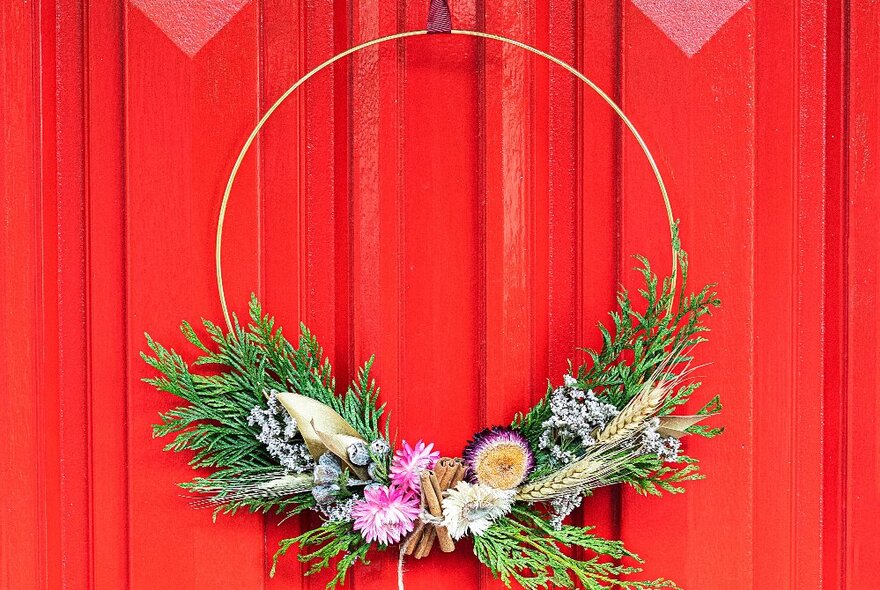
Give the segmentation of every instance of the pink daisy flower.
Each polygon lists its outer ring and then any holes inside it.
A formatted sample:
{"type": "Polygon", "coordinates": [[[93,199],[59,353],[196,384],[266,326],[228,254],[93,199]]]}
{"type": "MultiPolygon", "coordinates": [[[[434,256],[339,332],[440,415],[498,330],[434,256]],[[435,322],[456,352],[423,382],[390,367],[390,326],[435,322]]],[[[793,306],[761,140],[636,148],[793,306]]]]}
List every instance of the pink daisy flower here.
{"type": "Polygon", "coordinates": [[[420,488],[420,472],[427,469],[432,469],[438,460],[440,455],[438,451],[433,451],[433,443],[427,445],[420,440],[415,446],[411,447],[406,441],[402,441],[402,447],[395,452],[390,470],[392,484],[402,489],[418,492],[420,488]]]}
{"type": "Polygon", "coordinates": [[[353,528],[361,533],[365,540],[370,543],[377,541],[382,544],[389,545],[399,542],[402,537],[413,530],[415,521],[420,513],[419,500],[413,493],[390,486],[378,486],[364,489],[364,499],[355,503],[352,509],[351,514],[354,519],[353,528]]]}

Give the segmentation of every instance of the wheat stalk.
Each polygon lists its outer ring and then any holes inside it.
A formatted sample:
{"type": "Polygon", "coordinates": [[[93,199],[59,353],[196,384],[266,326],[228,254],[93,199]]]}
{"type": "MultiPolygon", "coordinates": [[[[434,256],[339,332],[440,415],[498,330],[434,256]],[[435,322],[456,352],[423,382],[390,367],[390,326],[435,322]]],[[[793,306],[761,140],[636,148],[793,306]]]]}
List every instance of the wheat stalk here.
{"type": "Polygon", "coordinates": [[[619,468],[631,459],[634,455],[630,441],[622,439],[611,444],[594,445],[584,457],[546,476],[520,487],[517,491],[516,500],[531,502],[548,500],[561,496],[593,489],[616,482],[619,478],[619,468]]]}
{"type": "Polygon", "coordinates": [[[517,491],[516,500],[531,502],[549,500],[565,495],[592,489],[620,481],[623,466],[641,451],[637,440],[644,432],[649,422],[661,409],[667,397],[692,370],[689,365],[677,375],[670,378],[666,373],[675,358],[683,352],[679,349],[671,352],[646,381],[625,408],[601,430],[595,433],[595,444],[589,447],[585,456],[544,477],[520,487],[517,491]]]}
{"type": "Polygon", "coordinates": [[[613,419],[601,430],[594,435],[597,442],[602,443],[612,442],[630,437],[644,426],[646,422],[656,415],[660,410],[668,395],[694,370],[689,364],[673,378],[666,374],[674,359],[684,352],[683,348],[671,352],[642,385],[639,391],[617,416],[613,419]]]}
{"type": "Polygon", "coordinates": [[[645,423],[658,412],[671,388],[667,383],[655,385],[649,381],[617,416],[608,423],[601,431],[596,434],[596,441],[600,443],[607,443],[627,438],[644,427],[645,423]]]}
{"type": "Polygon", "coordinates": [[[263,474],[241,476],[233,480],[201,480],[189,488],[190,492],[204,494],[213,494],[212,497],[193,498],[192,505],[197,508],[213,506],[262,498],[265,499],[280,498],[308,491],[314,486],[314,481],[312,476],[308,474],[286,474],[280,471],[263,474]]]}

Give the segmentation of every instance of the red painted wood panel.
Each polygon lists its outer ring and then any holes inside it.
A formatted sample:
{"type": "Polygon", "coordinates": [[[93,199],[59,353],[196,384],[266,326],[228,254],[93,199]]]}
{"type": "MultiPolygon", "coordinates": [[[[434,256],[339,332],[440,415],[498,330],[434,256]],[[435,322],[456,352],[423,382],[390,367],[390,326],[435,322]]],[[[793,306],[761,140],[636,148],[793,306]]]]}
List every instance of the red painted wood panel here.
{"type": "MultiPolygon", "coordinates": [[[[303,580],[304,567],[288,557],[272,580],[266,572],[277,542],[312,523],[249,515],[219,518],[191,510],[173,484],[191,476],[183,457],[164,454],[148,427],[172,401],[141,383],[144,330],[190,354],[176,328],[181,319],[221,318],[213,278],[213,235],[221,190],[240,144],[261,113],[301,74],[357,41],[424,27],[428,4],[371,0],[225,0],[209,4],[146,0],[110,3],[56,2],[3,3],[0,51],[3,199],[0,246],[2,486],[9,492],[0,512],[0,588],[154,588],[323,588],[327,575],[303,580]]],[[[596,495],[578,517],[646,557],[648,574],[669,576],[688,589],[873,589],[880,548],[873,530],[878,504],[878,228],[880,128],[880,7],[846,0],[677,2],[453,0],[454,26],[503,33],[552,52],[581,69],[624,106],[658,158],[690,256],[692,285],[717,280],[724,303],[700,352],[702,396],[723,395],[727,433],[716,441],[686,441],[709,477],[680,497],[657,500],[614,489],[596,495]]],[[[224,267],[230,304],[241,314],[252,290],[292,333],[301,319],[319,334],[343,384],[370,355],[400,439],[428,438],[451,455],[481,426],[505,421],[542,395],[548,377],[557,382],[579,346],[600,344],[595,324],[606,319],[618,284],[634,285],[632,253],[644,253],[664,273],[670,261],[661,200],[644,157],[607,108],[559,68],[490,41],[435,35],[369,49],[319,75],[277,112],[241,169],[225,232],[224,267]]],[[[500,587],[463,547],[408,566],[407,587],[500,587]]],[[[351,588],[389,588],[395,584],[396,557],[391,551],[353,574],[351,588]]]]}

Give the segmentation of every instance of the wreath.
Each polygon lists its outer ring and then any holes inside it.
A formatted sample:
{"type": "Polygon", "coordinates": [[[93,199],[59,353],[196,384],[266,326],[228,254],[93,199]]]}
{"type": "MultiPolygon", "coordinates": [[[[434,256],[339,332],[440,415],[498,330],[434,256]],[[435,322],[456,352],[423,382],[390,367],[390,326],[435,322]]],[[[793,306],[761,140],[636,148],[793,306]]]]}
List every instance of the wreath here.
{"type": "Polygon", "coordinates": [[[425,558],[436,544],[447,553],[465,536],[471,537],[474,555],[509,586],[513,580],[525,588],[569,587],[677,588],[670,580],[622,581],[619,577],[639,572],[639,558],[617,541],[598,538],[586,527],[565,524],[566,517],[599,487],[625,483],[642,494],[681,493],[683,483],[701,478],[697,460],[684,453],[680,439],[689,434],[712,438],[722,431],[699,423],[722,409],[717,395],[695,415],[675,414],[700,386],[690,378],[693,347],[705,340],[704,318],[720,303],[711,284],[693,293],[687,290],[687,261],[658,168],[634,126],[607,95],[571,66],[526,44],[482,32],[453,30],[435,13],[428,30],[401,33],[363,43],[329,59],[296,82],[264,115],[244,145],[227,184],[218,221],[216,256],[218,286],[226,327],[204,320],[205,339],[186,321],[180,329],[201,354],[193,363],[147,336],[150,353],[141,356],[159,374],[144,381],[186,402],[162,415],[152,431],[155,437],[174,437],[164,450],[194,452],[189,465],[210,472],[180,485],[193,495],[194,506],[214,508],[214,513],[273,512],[289,517],[310,509],[323,517],[318,527],[281,542],[272,564],[296,545],[301,561],[311,563],[310,574],[335,565],[336,572],[327,588],[343,583],[350,567],[368,561],[370,551],[399,547],[401,568],[404,557],[425,558]],[[312,75],[347,55],[375,44],[431,31],[482,37],[514,45],[559,64],[597,92],[615,111],[640,144],[655,174],[669,214],[673,260],[672,273],[661,281],[644,257],[637,257],[644,285],[636,301],[622,289],[609,326],[599,325],[603,344],[596,350],[585,349],[587,362],[570,368],[537,404],[503,424],[475,433],[456,457],[441,457],[429,440],[396,442],[371,372],[373,358],[360,368],[353,383],[340,392],[318,340],[303,324],[296,344],[287,339],[254,295],[250,301],[250,321],[243,325],[227,310],[220,259],[225,211],[238,167],[260,129],[279,105],[312,75]]]}

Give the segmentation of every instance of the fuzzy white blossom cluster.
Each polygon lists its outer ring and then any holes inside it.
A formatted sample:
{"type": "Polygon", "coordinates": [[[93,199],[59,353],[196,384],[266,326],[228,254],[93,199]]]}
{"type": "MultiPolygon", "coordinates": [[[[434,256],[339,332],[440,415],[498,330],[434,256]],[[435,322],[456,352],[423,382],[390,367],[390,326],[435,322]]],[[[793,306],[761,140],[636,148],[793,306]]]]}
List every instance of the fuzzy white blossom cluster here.
{"type": "Polygon", "coordinates": [[[676,462],[679,458],[679,454],[681,447],[681,441],[675,437],[669,436],[664,437],[657,432],[660,422],[658,418],[654,418],[649,423],[642,440],[642,447],[645,453],[656,454],[661,460],[669,462],[676,462]]]}
{"type": "Polygon", "coordinates": [[[583,496],[583,491],[576,491],[578,492],[557,497],[550,501],[551,511],[549,522],[554,530],[560,530],[564,519],[580,506],[583,496]]]}
{"type": "Polygon", "coordinates": [[[539,448],[549,451],[552,460],[559,464],[570,463],[577,458],[573,452],[566,450],[561,442],[575,442],[585,447],[590,446],[595,442],[592,432],[603,427],[620,412],[614,405],[600,401],[592,390],[584,391],[577,387],[577,381],[572,375],[565,375],[565,385],[557,388],[550,394],[550,405],[551,417],[542,424],[545,430],[539,441],[539,448]]]}
{"type": "Polygon", "coordinates": [[[360,500],[360,496],[353,496],[346,500],[342,500],[325,505],[321,505],[317,508],[330,522],[349,521],[353,520],[351,513],[354,506],[360,500]]]}
{"type": "Polygon", "coordinates": [[[267,396],[267,407],[255,406],[251,411],[247,419],[249,425],[259,427],[260,431],[257,435],[257,439],[265,445],[269,454],[279,462],[281,466],[290,471],[301,473],[311,472],[315,464],[304,442],[295,440],[298,434],[296,421],[290,416],[277,399],[277,392],[272,391],[267,396]]]}

